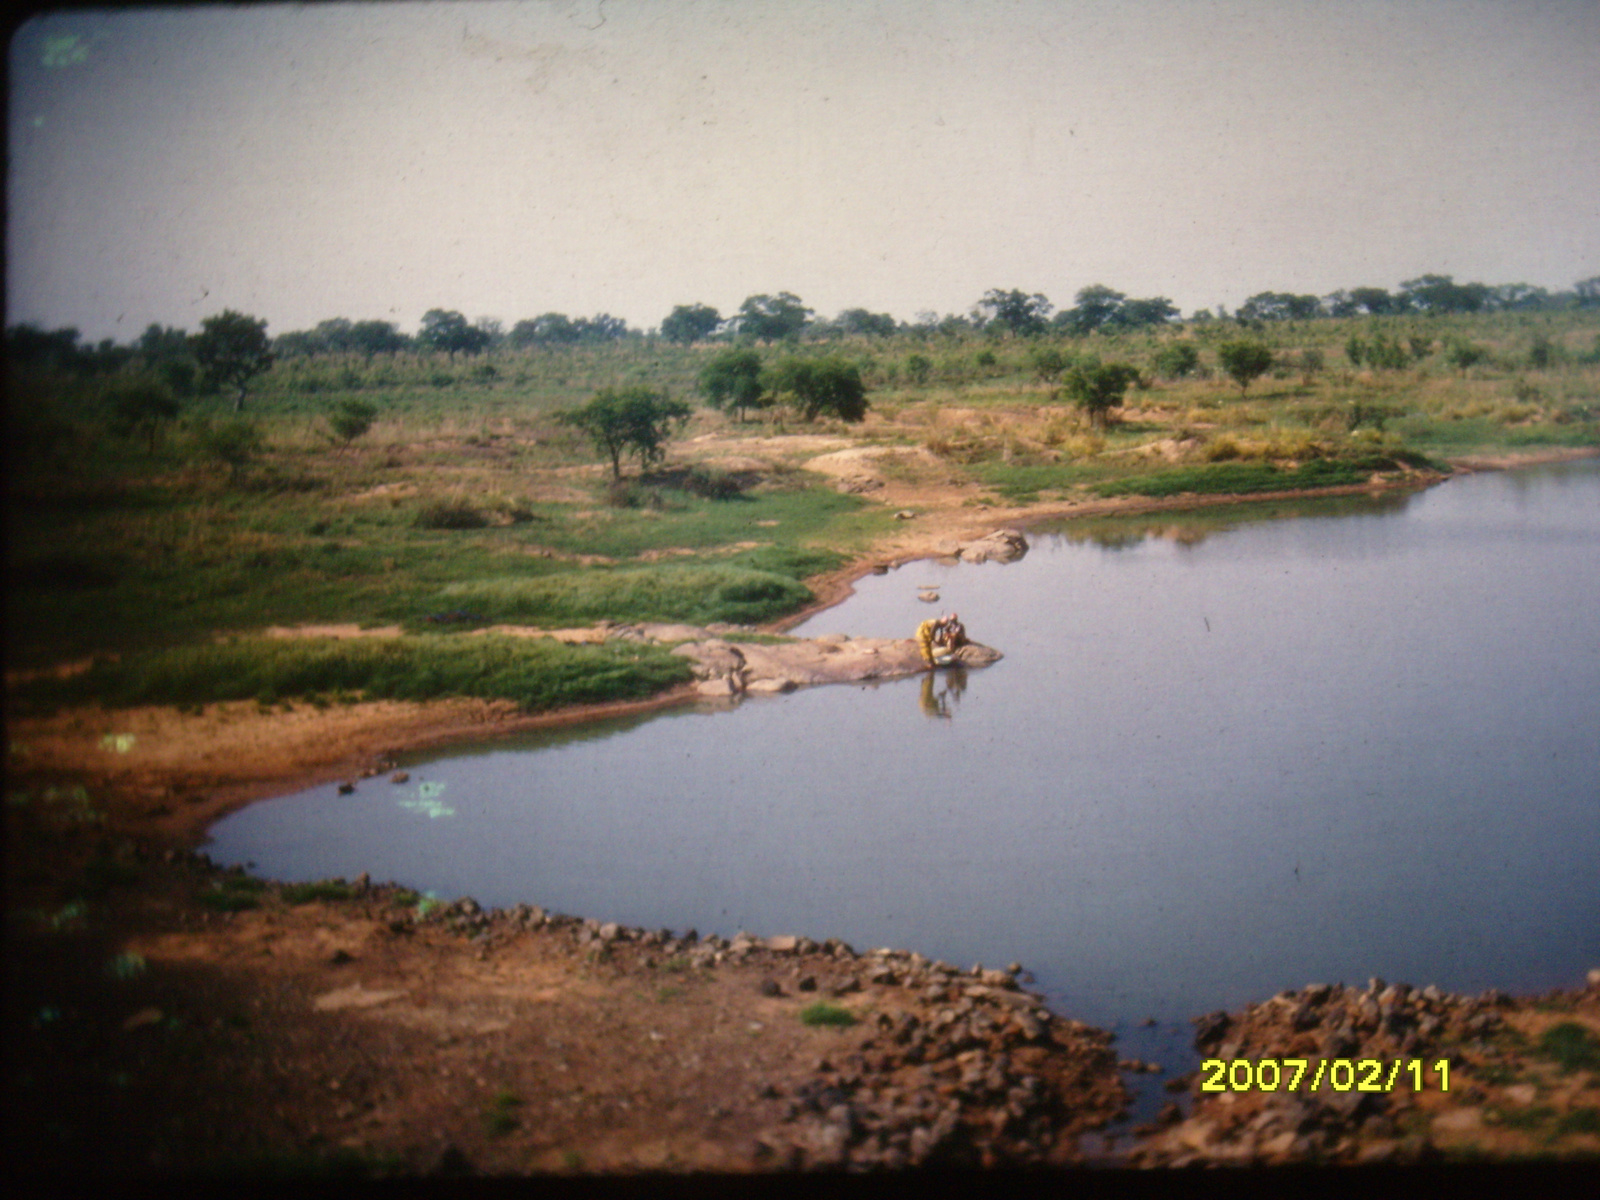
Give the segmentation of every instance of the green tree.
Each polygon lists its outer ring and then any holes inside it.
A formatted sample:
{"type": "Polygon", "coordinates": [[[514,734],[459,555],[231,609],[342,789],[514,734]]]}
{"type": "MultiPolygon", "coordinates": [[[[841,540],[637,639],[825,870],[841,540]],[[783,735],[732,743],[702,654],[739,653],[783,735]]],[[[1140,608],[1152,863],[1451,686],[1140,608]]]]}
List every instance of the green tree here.
{"type": "Polygon", "coordinates": [[[717,330],[722,323],[722,319],[717,309],[703,304],[677,305],[660,326],[660,335],[670,341],[686,345],[704,340],[717,330]]]}
{"type": "Polygon", "coordinates": [[[1091,424],[1103,427],[1107,423],[1110,410],[1121,406],[1127,388],[1139,379],[1139,371],[1130,364],[1117,362],[1103,364],[1091,355],[1077,363],[1063,378],[1064,390],[1075,402],[1089,413],[1091,424]]]}
{"type": "Polygon", "coordinates": [[[666,440],[692,415],[689,406],[647,386],[637,385],[619,389],[604,389],[598,392],[582,407],[558,413],[556,419],[587,432],[597,449],[610,459],[614,478],[621,479],[621,459],[629,452],[637,453],[642,472],[664,457],[666,440]]]}
{"type": "Polygon", "coordinates": [[[204,319],[200,332],[191,339],[192,352],[206,379],[213,384],[238,388],[233,411],[242,412],[249,380],[269,369],[274,359],[266,331],[267,322],[230,310],[220,314],[204,319]]]}
{"type": "Polygon", "coordinates": [[[408,337],[399,331],[395,323],[379,320],[366,320],[353,323],[350,332],[350,341],[353,349],[361,353],[369,360],[376,354],[392,354],[405,349],[409,343],[408,337]]]}
{"type": "Polygon", "coordinates": [[[1027,294],[1017,290],[989,289],[976,306],[976,311],[985,317],[989,323],[1019,336],[1030,336],[1043,332],[1047,326],[1047,318],[1053,306],[1043,294],[1027,294]]]}
{"type": "Polygon", "coordinates": [[[1076,294],[1074,307],[1059,315],[1058,321],[1071,332],[1080,335],[1087,335],[1101,329],[1115,327],[1126,298],[1124,294],[1103,285],[1095,284],[1083,288],[1076,294]]]}
{"type": "Polygon", "coordinates": [[[1069,360],[1057,346],[1042,346],[1034,349],[1028,357],[1038,379],[1049,381],[1056,379],[1069,364],[1069,360]]]}
{"type": "Polygon", "coordinates": [[[720,410],[730,409],[736,412],[742,424],[746,408],[762,408],[769,402],[762,378],[762,363],[758,352],[748,348],[729,348],[716,355],[705,365],[700,374],[699,385],[711,408],[720,410]]]}
{"type": "Polygon", "coordinates": [[[1271,350],[1262,343],[1244,339],[1224,343],[1218,347],[1218,356],[1223,368],[1240,386],[1242,395],[1246,394],[1250,383],[1272,368],[1274,360],[1271,350]]]}
{"type": "Polygon", "coordinates": [[[263,440],[257,428],[245,418],[236,417],[219,423],[201,425],[197,432],[197,441],[201,453],[226,465],[231,479],[237,479],[241,471],[263,449],[263,440]]]}
{"type": "Polygon", "coordinates": [[[1157,352],[1154,362],[1156,373],[1169,378],[1180,378],[1190,374],[1199,366],[1199,353],[1197,347],[1189,341],[1168,343],[1157,352]]]}
{"type": "Polygon", "coordinates": [[[333,432],[342,442],[341,451],[348,448],[355,439],[364,435],[371,429],[378,412],[376,406],[370,402],[355,398],[347,398],[341,402],[329,416],[329,425],[333,432]]]}
{"type": "Polygon", "coordinates": [[[824,413],[850,423],[863,420],[869,406],[858,369],[855,365],[835,356],[816,359],[790,358],[780,361],[768,374],[768,390],[776,394],[790,396],[802,418],[809,422],[824,413]]]}
{"type": "Polygon", "coordinates": [[[487,348],[490,340],[490,332],[470,323],[460,311],[436,309],[424,313],[416,340],[419,347],[427,351],[446,352],[451,363],[457,352],[473,355],[487,348]]]}
{"type": "Polygon", "coordinates": [[[112,409],[112,425],[115,431],[124,436],[144,434],[149,452],[153,454],[162,427],[176,418],[179,412],[179,403],[171,388],[161,381],[145,378],[134,378],[114,386],[109,397],[112,409]]]}
{"type": "Polygon", "coordinates": [[[834,323],[838,331],[846,335],[889,336],[895,333],[897,326],[893,317],[885,313],[873,313],[863,308],[852,308],[840,312],[834,323]]]}
{"type": "Polygon", "coordinates": [[[763,294],[748,297],[742,304],[735,320],[739,334],[770,342],[798,335],[812,313],[796,296],[788,292],[780,292],[776,297],[763,294]]]}

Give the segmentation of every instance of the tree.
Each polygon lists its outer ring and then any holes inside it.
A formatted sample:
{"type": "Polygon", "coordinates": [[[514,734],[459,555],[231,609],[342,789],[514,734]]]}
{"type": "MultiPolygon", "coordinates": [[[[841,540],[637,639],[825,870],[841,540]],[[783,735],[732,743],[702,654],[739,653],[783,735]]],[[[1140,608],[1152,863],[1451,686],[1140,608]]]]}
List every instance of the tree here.
{"type": "Polygon", "coordinates": [[[1451,276],[1429,274],[1401,283],[1403,299],[1410,305],[1428,314],[1481,311],[1490,297],[1491,289],[1480,283],[1456,284],[1451,276]]]}
{"type": "Polygon", "coordinates": [[[699,380],[700,389],[713,409],[733,409],[742,423],[746,408],[765,407],[768,401],[762,378],[762,364],[759,354],[749,348],[730,348],[713,357],[702,369],[699,380]]]}
{"type": "Polygon", "coordinates": [[[897,326],[893,317],[885,313],[874,314],[863,308],[851,308],[841,312],[835,320],[835,325],[840,332],[847,335],[889,336],[895,333],[897,326]]]}
{"type": "Polygon", "coordinates": [[[739,334],[770,342],[798,335],[813,311],[805,307],[798,297],[788,292],[780,292],[776,297],[764,294],[750,296],[742,303],[736,320],[739,334]]]}
{"type": "Polygon", "coordinates": [[[1576,300],[1576,305],[1581,308],[1600,307],[1600,276],[1594,276],[1575,283],[1573,290],[1576,300]]]}
{"type": "Polygon", "coordinates": [[[671,399],[665,391],[658,392],[646,386],[636,385],[619,389],[603,389],[597,393],[583,407],[558,413],[557,420],[587,432],[597,448],[610,459],[614,478],[621,479],[621,458],[628,452],[638,453],[642,472],[665,456],[665,443],[673,431],[691,416],[689,405],[671,399]]]}
{"type": "Polygon", "coordinates": [[[1241,339],[1224,343],[1218,347],[1218,356],[1223,368],[1241,387],[1241,395],[1245,394],[1250,383],[1271,369],[1274,359],[1271,349],[1259,342],[1241,339]]]}
{"type": "Polygon", "coordinates": [[[1154,297],[1127,300],[1116,314],[1116,323],[1126,328],[1139,328],[1149,326],[1163,326],[1180,315],[1178,308],[1167,297],[1154,297]]]}
{"type": "Polygon", "coordinates": [[[395,323],[379,320],[358,321],[351,327],[350,338],[352,347],[369,359],[376,354],[391,354],[405,349],[409,342],[407,336],[399,331],[395,323]]]}
{"type": "Polygon", "coordinates": [[[225,385],[238,388],[233,411],[242,413],[249,380],[269,369],[274,359],[266,332],[267,322],[230,310],[205,319],[199,332],[190,340],[193,354],[207,380],[219,386],[225,385]]]}
{"type": "Polygon", "coordinates": [[[1243,320],[1269,320],[1308,319],[1318,316],[1321,310],[1321,302],[1316,296],[1271,292],[1263,292],[1250,297],[1238,309],[1237,316],[1243,320]]]}
{"type": "Polygon", "coordinates": [[[455,353],[475,354],[488,347],[490,336],[485,330],[468,322],[462,312],[451,310],[433,309],[424,314],[416,341],[421,348],[428,351],[445,351],[452,363],[455,353]]]}
{"type": "Polygon", "coordinates": [[[198,431],[198,443],[202,453],[223,463],[229,468],[230,479],[236,479],[241,471],[262,448],[263,441],[258,429],[245,418],[237,417],[216,424],[202,425],[198,431]]]}
{"type": "Polygon", "coordinates": [[[1352,308],[1364,311],[1371,315],[1381,315],[1397,311],[1401,307],[1400,302],[1385,289],[1374,287],[1358,287],[1350,290],[1349,297],[1352,308]]]}
{"type": "Polygon", "coordinates": [[[659,327],[661,335],[669,341],[687,345],[706,339],[722,324],[722,319],[717,309],[701,304],[677,305],[659,327]]]}
{"type": "Polygon", "coordinates": [[[1076,294],[1074,307],[1062,314],[1059,320],[1062,325],[1075,334],[1088,335],[1100,329],[1114,325],[1126,298],[1124,294],[1103,285],[1095,284],[1082,289],[1076,294]]]}
{"type": "Polygon", "coordinates": [[[864,419],[869,405],[857,366],[837,357],[816,359],[789,358],[778,363],[767,377],[771,392],[792,396],[802,418],[808,422],[825,413],[847,422],[858,422],[864,419]]]}
{"type": "Polygon", "coordinates": [[[371,402],[355,398],[347,398],[341,402],[329,417],[329,425],[335,435],[342,440],[341,450],[347,449],[352,442],[369,431],[376,418],[378,410],[371,402]]]}
{"type": "Polygon", "coordinates": [[[1103,364],[1096,358],[1091,356],[1077,363],[1065,376],[1063,381],[1066,393],[1088,412],[1092,425],[1105,426],[1111,408],[1120,407],[1127,387],[1139,380],[1139,371],[1130,364],[1117,362],[1103,364]]]}
{"type": "Polygon", "coordinates": [[[110,395],[113,428],[125,437],[140,433],[145,435],[149,452],[153,454],[162,425],[176,418],[179,412],[179,403],[171,388],[164,383],[153,379],[134,378],[114,386],[110,395]]]}
{"type": "Polygon", "coordinates": [[[1167,344],[1158,351],[1155,358],[1155,370],[1160,374],[1169,378],[1181,378],[1193,372],[1199,366],[1199,353],[1197,348],[1192,342],[1182,341],[1167,344]]]}
{"type": "Polygon", "coordinates": [[[1015,289],[1008,291],[989,289],[974,310],[986,317],[987,321],[1006,330],[1017,336],[1030,336],[1043,332],[1047,326],[1047,318],[1053,306],[1043,294],[1027,294],[1015,289]]]}

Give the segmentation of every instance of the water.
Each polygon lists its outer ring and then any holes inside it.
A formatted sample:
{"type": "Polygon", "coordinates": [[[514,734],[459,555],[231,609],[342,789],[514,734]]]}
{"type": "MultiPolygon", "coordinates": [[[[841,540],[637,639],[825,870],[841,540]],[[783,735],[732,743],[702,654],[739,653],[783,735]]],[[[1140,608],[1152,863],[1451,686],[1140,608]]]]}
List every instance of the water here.
{"type": "Polygon", "coordinates": [[[1120,1032],[1123,1050],[1184,1066],[1192,1016],[1316,981],[1402,980],[1462,991],[1573,986],[1600,957],[1600,469],[1591,462],[1462,478],[1412,496],[1150,521],[1099,522],[1086,534],[1034,534],[1028,556],[1013,565],[917,563],[859,582],[856,596],[795,632],[906,637],[933,608],[916,600],[919,585],[935,584],[975,637],[1006,652],[993,668],[868,686],[841,685],[746,701],[731,711],[685,709],[488,744],[413,763],[407,786],[374,779],[346,798],[328,786],[250,807],[215,826],[211,857],[291,881],[362,873],[498,907],[520,902],[650,928],[842,937],[857,947],[903,946],[962,965],[1024,962],[1057,1010],[1120,1032]]]}

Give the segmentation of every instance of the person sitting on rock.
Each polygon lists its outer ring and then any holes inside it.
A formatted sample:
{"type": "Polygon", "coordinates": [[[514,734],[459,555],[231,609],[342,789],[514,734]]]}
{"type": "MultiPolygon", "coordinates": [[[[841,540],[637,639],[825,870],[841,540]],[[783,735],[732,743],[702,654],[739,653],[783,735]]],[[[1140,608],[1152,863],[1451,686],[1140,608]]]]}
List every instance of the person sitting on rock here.
{"type": "Polygon", "coordinates": [[[961,623],[957,613],[952,612],[942,618],[943,626],[940,636],[936,640],[947,652],[952,654],[966,644],[968,640],[964,627],[961,623]]]}
{"type": "Polygon", "coordinates": [[[919,625],[915,635],[920,653],[927,666],[931,668],[935,665],[935,646],[939,643],[944,631],[944,617],[926,619],[919,625]]]}

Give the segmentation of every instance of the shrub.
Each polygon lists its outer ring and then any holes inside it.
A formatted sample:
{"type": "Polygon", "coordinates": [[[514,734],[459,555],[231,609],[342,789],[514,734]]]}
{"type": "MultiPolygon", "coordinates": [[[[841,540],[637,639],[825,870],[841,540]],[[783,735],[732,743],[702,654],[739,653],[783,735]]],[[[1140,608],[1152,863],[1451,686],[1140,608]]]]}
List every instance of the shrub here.
{"type": "Polygon", "coordinates": [[[1564,1075],[1580,1069],[1600,1072],[1600,1039],[1583,1025],[1568,1020],[1545,1031],[1537,1043],[1538,1054],[1556,1063],[1564,1075]]]}
{"type": "Polygon", "coordinates": [[[800,1021],[809,1027],[830,1027],[845,1028],[855,1025],[858,1021],[855,1015],[845,1008],[822,1001],[818,1001],[801,1010],[800,1021]]]}
{"type": "Polygon", "coordinates": [[[1188,342],[1176,342],[1164,346],[1157,354],[1154,361],[1155,370],[1159,375],[1169,378],[1181,378],[1190,374],[1199,366],[1199,353],[1197,347],[1188,342]]]}
{"type": "Polygon", "coordinates": [[[418,512],[415,522],[417,528],[436,530],[460,530],[482,528],[489,524],[485,515],[465,502],[457,501],[438,501],[426,506],[418,512]]]}

